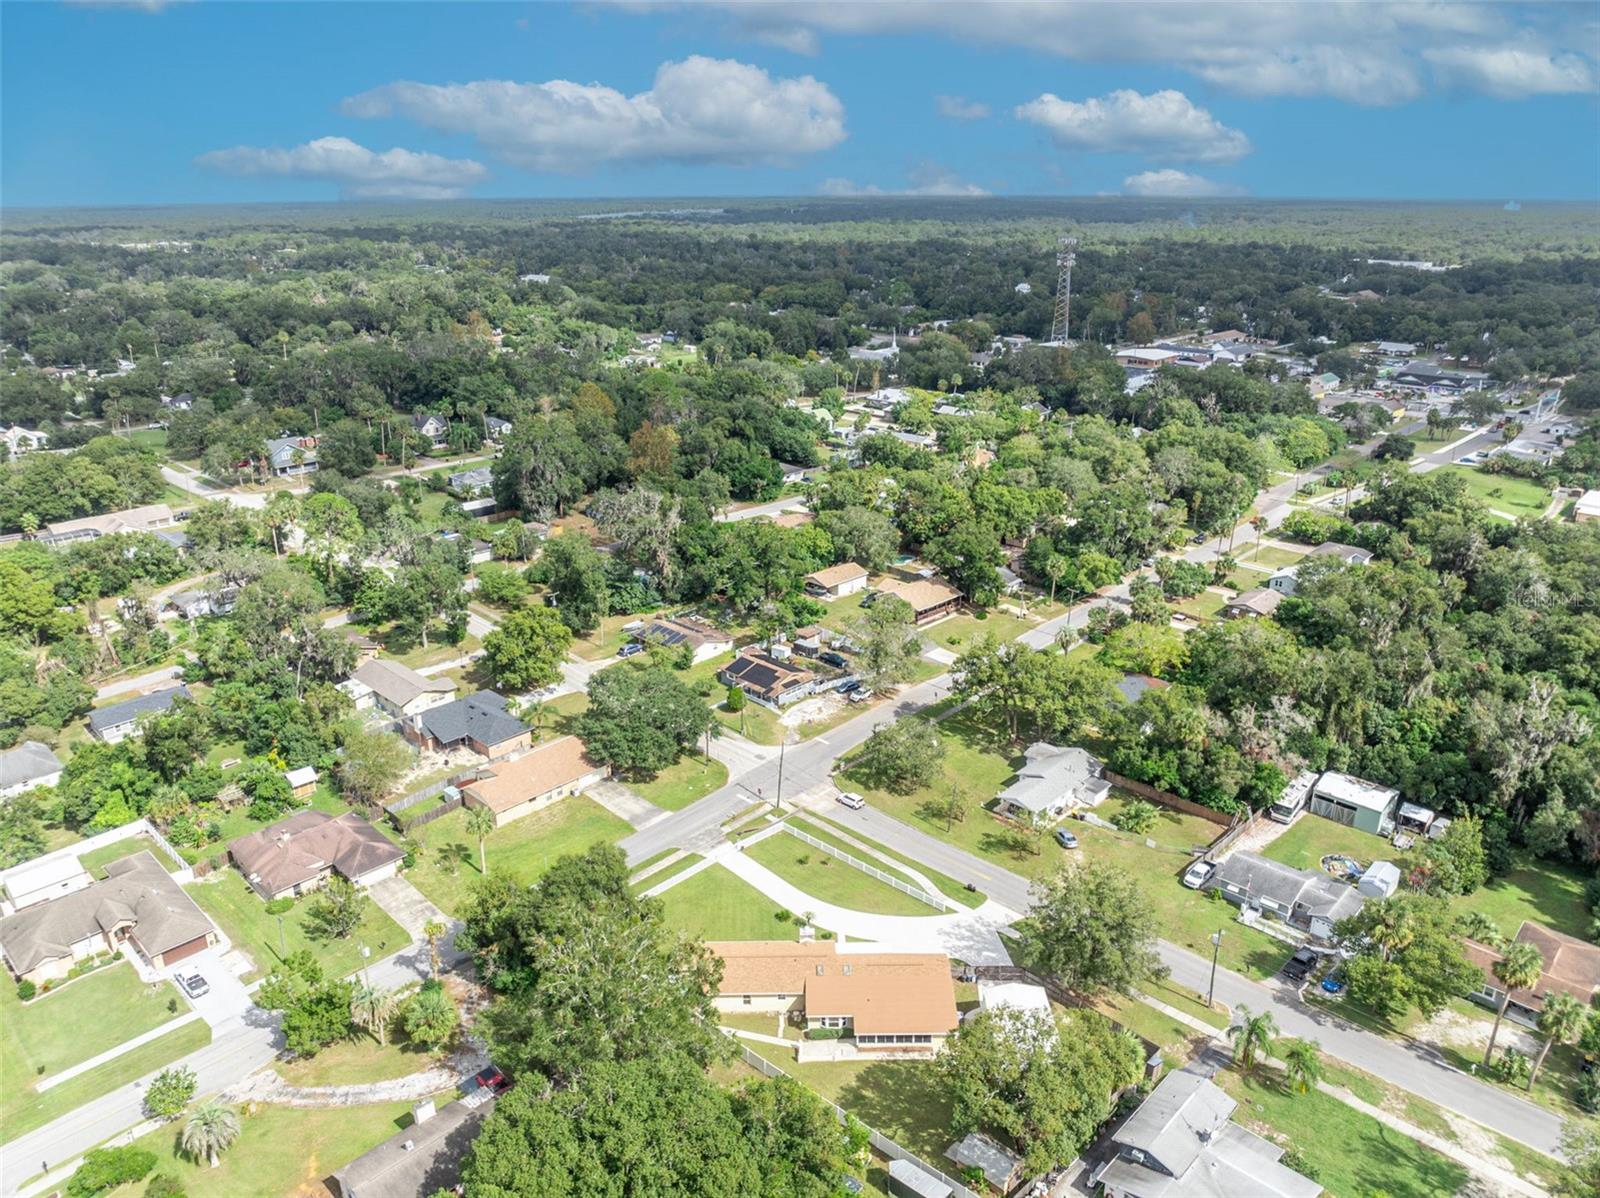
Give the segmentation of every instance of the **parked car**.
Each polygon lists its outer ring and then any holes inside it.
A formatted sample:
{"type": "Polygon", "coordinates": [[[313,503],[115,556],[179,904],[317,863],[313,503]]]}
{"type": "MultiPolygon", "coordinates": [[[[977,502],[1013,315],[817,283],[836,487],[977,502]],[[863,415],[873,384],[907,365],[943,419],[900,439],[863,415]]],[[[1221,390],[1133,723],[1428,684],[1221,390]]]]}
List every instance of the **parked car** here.
{"type": "Polygon", "coordinates": [[[858,703],[870,701],[874,696],[872,691],[863,686],[858,686],[857,688],[850,691],[847,696],[848,701],[852,703],[858,703]]]}
{"type": "Polygon", "coordinates": [[[1182,885],[1192,889],[1200,889],[1216,869],[1215,863],[1202,860],[1194,863],[1186,870],[1182,877],[1182,885]]]}
{"type": "Polygon", "coordinates": [[[819,653],[819,660],[826,664],[839,668],[844,668],[848,666],[848,659],[841,654],[833,651],[819,653]]]}
{"type": "Polygon", "coordinates": [[[479,1071],[474,1077],[474,1081],[480,1086],[491,1091],[496,1094],[504,1093],[509,1087],[510,1083],[499,1069],[491,1065],[479,1071]]]}
{"type": "Polygon", "coordinates": [[[622,658],[627,658],[644,652],[646,648],[644,644],[637,642],[631,642],[621,647],[617,655],[622,658]]]}
{"type": "Polygon", "coordinates": [[[186,974],[176,975],[176,979],[187,995],[192,998],[197,998],[209,993],[209,985],[197,971],[186,974]]]}
{"type": "Polygon", "coordinates": [[[859,689],[862,685],[859,680],[853,679],[848,679],[836,685],[835,690],[839,693],[848,695],[859,689]]]}
{"type": "Polygon", "coordinates": [[[1074,833],[1064,828],[1057,828],[1054,833],[1054,839],[1062,849],[1076,849],[1080,847],[1080,843],[1074,833]]]}
{"type": "Polygon", "coordinates": [[[1290,980],[1296,982],[1303,982],[1317,967],[1319,956],[1315,951],[1304,947],[1297,950],[1281,969],[1281,973],[1290,980]]]}
{"type": "Polygon", "coordinates": [[[866,806],[865,799],[861,794],[853,792],[841,792],[838,797],[838,802],[852,810],[861,810],[866,806]]]}

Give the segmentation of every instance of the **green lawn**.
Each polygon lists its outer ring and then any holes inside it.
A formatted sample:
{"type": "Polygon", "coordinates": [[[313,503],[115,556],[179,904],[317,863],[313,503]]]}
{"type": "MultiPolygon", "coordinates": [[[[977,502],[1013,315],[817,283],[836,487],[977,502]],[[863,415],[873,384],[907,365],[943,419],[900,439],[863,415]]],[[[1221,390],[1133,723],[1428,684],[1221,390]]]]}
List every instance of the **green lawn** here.
{"type": "Polygon", "coordinates": [[[1023,632],[1035,626],[1034,622],[1004,612],[991,611],[982,619],[975,613],[961,614],[933,625],[925,631],[925,638],[939,646],[959,653],[986,635],[992,635],[1001,642],[1013,640],[1023,632]]]}
{"type": "Polygon", "coordinates": [[[441,1058],[406,1042],[396,1035],[391,1035],[389,1044],[381,1046],[367,1034],[361,1033],[352,1039],[331,1045],[312,1057],[274,1063],[273,1067],[289,1084],[299,1086],[321,1086],[355,1084],[391,1080],[427,1070],[437,1064],[441,1058]]]}
{"type": "MultiPolygon", "coordinates": [[[[131,964],[122,962],[102,968],[23,1004],[9,980],[0,989],[0,1134],[7,1140],[27,1130],[14,1123],[27,1111],[47,1101],[56,1114],[76,1104],[52,1096],[71,1087],[70,1082],[38,1095],[33,1088],[36,1082],[80,1063],[188,1012],[188,1004],[171,984],[164,982],[151,986],[140,981],[131,964]]],[[[79,1096],[77,1102],[104,1092],[96,1090],[79,1096]]]]}
{"type": "Polygon", "coordinates": [[[944,1161],[943,1151],[954,1140],[949,1131],[952,1114],[945,1087],[933,1061],[863,1061],[796,1064],[793,1050],[769,1044],[745,1042],[750,1049],[781,1067],[816,1093],[856,1115],[873,1128],[934,1165],[944,1161]]]}
{"type": "Polygon", "coordinates": [[[1314,1166],[1327,1193],[1334,1198],[1367,1198],[1380,1192],[1393,1198],[1449,1198],[1464,1187],[1470,1178],[1467,1169],[1328,1095],[1318,1092],[1301,1095],[1291,1093],[1278,1076],[1241,1077],[1227,1069],[1214,1079],[1242,1103],[1235,1115],[1237,1121],[1282,1143],[1291,1144],[1314,1166]]]}
{"type": "Polygon", "coordinates": [[[819,901],[850,909],[886,915],[905,916],[934,915],[942,912],[787,834],[780,832],[749,847],[746,852],[749,857],[819,901]]]}
{"type": "Polygon", "coordinates": [[[805,831],[839,847],[913,884],[914,879],[878,858],[862,854],[853,841],[874,849],[879,853],[914,869],[936,885],[939,891],[948,898],[970,908],[980,907],[987,897],[980,891],[968,889],[965,885],[925,865],[911,860],[903,854],[849,829],[836,829],[845,833],[850,839],[843,839],[834,831],[835,825],[823,817],[817,822],[795,819],[796,823],[805,831]]]}
{"type": "Polygon", "coordinates": [[[233,944],[251,957],[255,968],[244,979],[248,981],[265,974],[286,954],[307,948],[331,976],[344,976],[363,966],[362,945],[368,948],[374,961],[392,954],[409,943],[409,936],[374,902],[369,901],[361,924],[348,938],[329,940],[313,938],[306,923],[314,895],[298,899],[293,909],[280,918],[266,914],[264,901],[252,890],[235,868],[226,867],[184,888],[233,944]]]}
{"type": "Polygon", "coordinates": [[[167,854],[156,847],[146,836],[133,836],[78,855],[80,863],[93,877],[101,878],[105,877],[105,865],[140,852],[147,851],[169,872],[175,872],[178,867],[167,854]]]}
{"type": "Polygon", "coordinates": [[[1283,549],[1270,545],[1263,545],[1259,548],[1236,554],[1237,560],[1276,569],[1296,564],[1306,556],[1303,552],[1296,552],[1283,549]]]}
{"type": "Polygon", "coordinates": [[[1393,855],[1390,845],[1380,836],[1308,813],[1300,817],[1293,826],[1281,834],[1262,851],[1263,856],[1300,869],[1318,870],[1323,856],[1336,853],[1350,856],[1365,866],[1393,855]]]}
{"type": "Polygon", "coordinates": [[[194,1020],[141,1045],[125,1054],[41,1093],[36,1093],[30,1085],[14,1085],[7,1080],[0,1102],[0,1139],[8,1141],[37,1129],[91,1101],[165,1066],[209,1044],[211,1039],[210,1029],[203,1020],[194,1020]]]}
{"type": "MultiPolygon", "coordinates": [[[[262,822],[249,816],[249,804],[241,802],[225,812],[217,822],[220,830],[218,838],[198,847],[179,849],[180,854],[192,864],[220,855],[225,856],[228,844],[239,838],[261,829],[274,820],[262,822]]],[[[352,806],[330,788],[325,780],[317,788],[306,803],[306,807],[336,816],[353,810],[352,806]]]]}
{"type": "MultiPolygon", "coordinates": [[[[302,1109],[266,1105],[240,1110],[240,1137],[222,1157],[216,1170],[181,1155],[177,1148],[178,1126],[165,1126],[140,1138],[134,1145],[157,1153],[157,1172],[172,1175],[181,1182],[189,1198],[237,1198],[241,1195],[269,1195],[305,1198],[327,1194],[321,1179],[411,1124],[411,1103],[387,1103],[364,1106],[318,1109],[302,1109]]],[[[110,1191],[106,1198],[135,1198],[143,1192],[144,1182],[110,1191]]]]}
{"type": "Polygon", "coordinates": [[[625,614],[605,617],[599,629],[575,638],[571,650],[572,655],[587,661],[603,660],[615,655],[621,647],[631,639],[631,635],[622,631],[624,625],[650,617],[637,614],[625,614]]]}
{"type": "Polygon", "coordinates": [[[639,894],[650,890],[690,868],[701,859],[699,854],[687,853],[666,867],[656,869],[632,885],[633,892],[639,894]]]}
{"type": "Polygon", "coordinates": [[[791,940],[797,938],[797,930],[792,920],[778,919],[778,907],[752,887],[720,865],[713,865],[665,891],[660,897],[666,922],[704,940],[791,940]]]}
{"type": "Polygon", "coordinates": [[[1555,863],[1522,856],[1509,874],[1494,880],[1470,895],[1454,900],[1454,905],[1460,912],[1479,911],[1494,921],[1504,935],[1513,936],[1524,921],[1538,922],[1578,938],[1587,938],[1590,918],[1583,901],[1584,877],[1580,871],[1555,863]]]}
{"type": "Polygon", "coordinates": [[[778,745],[782,739],[783,729],[777,714],[771,710],[748,700],[741,712],[735,713],[728,710],[721,698],[713,696],[712,712],[715,718],[729,731],[736,732],[755,743],[766,745],[778,745]]]}
{"type": "MultiPolygon", "coordinates": [[[[584,796],[572,796],[497,829],[488,839],[485,846],[489,870],[508,874],[524,885],[533,883],[560,857],[585,851],[594,844],[615,842],[632,832],[629,825],[584,796]]],[[[417,865],[406,874],[412,883],[447,914],[458,914],[469,895],[472,881],[479,876],[478,841],[467,833],[465,811],[458,810],[415,831],[420,850],[417,865]]]]}
{"type": "Polygon", "coordinates": [[[1170,602],[1172,608],[1200,621],[1210,621],[1218,618],[1227,601],[1226,597],[1221,594],[1207,589],[1192,597],[1170,602]]]}
{"type": "Polygon", "coordinates": [[[625,784],[643,798],[659,807],[672,811],[680,810],[726,784],[728,780],[727,767],[714,759],[706,761],[691,753],[647,781],[639,782],[628,780],[625,784]]]}
{"type": "Polygon", "coordinates": [[[1475,468],[1452,465],[1442,467],[1434,473],[1439,475],[1450,474],[1460,477],[1465,481],[1468,493],[1481,501],[1487,506],[1507,512],[1514,516],[1538,516],[1547,508],[1552,498],[1551,493],[1539,484],[1507,475],[1488,474],[1475,468]]]}
{"type": "MultiPolygon", "coordinates": [[[[1013,839],[1013,826],[975,805],[989,801],[1014,774],[1014,760],[964,713],[949,717],[938,725],[947,749],[940,780],[903,796],[870,787],[847,771],[845,778],[875,807],[918,828],[1031,879],[1042,879],[1078,856],[1108,861],[1128,872],[1141,886],[1158,918],[1163,937],[1194,951],[1210,955],[1209,935],[1221,927],[1227,931],[1219,960],[1230,968],[1255,978],[1271,976],[1288,956],[1288,948],[1265,934],[1236,924],[1234,908],[1183,887],[1177,879],[1193,848],[1211,843],[1224,829],[1203,819],[1160,808],[1155,827],[1138,837],[1076,821],[1069,822],[1082,847],[1075,851],[1062,850],[1046,836],[1034,851],[1013,839]],[[965,820],[947,828],[944,819],[927,810],[930,800],[948,795],[954,785],[974,803],[965,820]]],[[[1114,794],[1095,813],[1109,820],[1128,799],[1114,794]]]]}
{"type": "Polygon", "coordinates": [[[1180,1067],[1196,1054],[1204,1035],[1151,1006],[1136,999],[1113,994],[1096,1004],[1096,1008],[1119,1024],[1157,1046],[1169,1070],[1180,1067]]]}

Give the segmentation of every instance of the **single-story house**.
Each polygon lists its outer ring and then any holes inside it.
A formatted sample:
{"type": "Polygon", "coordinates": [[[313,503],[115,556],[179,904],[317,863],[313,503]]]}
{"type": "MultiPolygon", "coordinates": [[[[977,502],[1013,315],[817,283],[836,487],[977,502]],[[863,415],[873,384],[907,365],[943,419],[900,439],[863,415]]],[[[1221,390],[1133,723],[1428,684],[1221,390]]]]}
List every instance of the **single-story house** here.
{"type": "Polygon", "coordinates": [[[307,798],[316,790],[319,778],[318,772],[314,767],[305,766],[285,771],[284,775],[295,798],[307,798]]]}
{"type": "Polygon", "coordinates": [[[1309,807],[1312,814],[1382,836],[1387,836],[1393,831],[1396,812],[1400,798],[1398,790],[1336,771],[1329,770],[1321,775],[1311,792],[1309,807]]]}
{"type": "Polygon", "coordinates": [[[1374,556],[1369,550],[1337,542],[1328,541],[1318,545],[1309,552],[1309,557],[1333,557],[1347,565],[1368,565],[1374,556]]]}
{"type": "Polygon", "coordinates": [[[1015,780],[998,793],[999,810],[1004,814],[1037,826],[1055,823],[1074,807],[1099,805],[1110,793],[1111,784],[1103,778],[1104,766],[1100,760],[1078,746],[1060,747],[1036,741],[1026,749],[1024,762],[1015,780]]]}
{"type": "Polygon", "coordinates": [[[64,765],[49,747],[38,741],[26,741],[14,748],[0,753],[0,800],[21,794],[38,787],[53,787],[59,780],[64,765]]]}
{"type": "Polygon", "coordinates": [[[193,698],[185,685],[180,684],[90,711],[88,715],[88,729],[93,736],[108,744],[115,744],[138,732],[137,722],[143,715],[167,712],[177,698],[193,698]]]}
{"type": "Polygon", "coordinates": [[[367,821],[350,811],[336,817],[320,811],[306,809],[230,843],[228,854],[252,887],[265,899],[302,895],[322,885],[333,871],[356,885],[368,885],[395,875],[405,852],[367,821]]]}
{"type": "Polygon", "coordinates": [[[454,684],[445,678],[429,678],[391,659],[374,658],[359,665],[349,679],[366,688],[359,698],[354,687],[348,690],[358,709],[375,703],[381,710],[397,718],[411,717],[451,701],[455,690],[454,684]]]}
{"type": "MultiPolygon", "coordinates": [[[[358,664],[362,664],[375,658],[382,647],[379,643],[357,629],[347,625],[342,628],[343,639],[356,650],[358,664]]],[[[369,704],[371,693],[370,688],[368,688],[369,704]]]]}
{"type": "Polygon", "coordinates": [[[950,1185],[907,1159],[891,1159],[888,1164],[887,1177],[887,1187],[890,1198],[951,1198],[954,1192],[950,1185]]]}
{"type": "Polygon", "coordinates": [[[1279,917],[1284,923],[1303,929],[1318,940],[1331,940],[1335,922],[1358,913],[1365,902],[1356,887],[1318,871],[1302,870],[1249,851],[1236,851],[1221,861],[1204,886],[1220,891],[1225,898],[1241,907],[1252,907],[1279,917]]]}
{"type": "Polygon", "coordinates": [[[718,679],[727,685],[736,685],[752,700],[772,708],[779,708],[813,693],[817,683],[817,675],[796,663],[785,646],[776,645],[766,651],[751,645],[718,672],[718,679]]]}
{"type": "Polygon", "coordinates": [[[1095,1170],[1089,1184],[1103,1186],[1106,1198],[1319,1198],[1321,1185],[1281,1164],[1284,1149],[1230,1120],[1238,1103],[1202,1074],[1186,1069],[1169,1073],[1113,1135],[1114,1155],[1095,1170]]]}
{"type": "Polygon", "coordinates": [[[724,961],[723,975],[714,1004],[717,1010],[732,1012],[784,1013],[807,1028],[840,1029],[861,1056],[929,1055],[937,1051],[959,1024],[947,955],[934,953],[840,951],[837,941],[735,941],[708,943],[707,947],[724,961]]]}
{"type": "Polygon", "coordinates": [[[1418,347],[1413,343],[1407,343],[1384,341],[1380,341],[1375,344],[1374,352],[1380,355],[1394,357],[1409,357],[1415,353],[1418,347]]]}
{"type": "Polygon", "coordinates": [[[8,426],[0,430],[0,443],[4,443],[9,451],[8,455],[11,460],[15,460],[37,449],[44,449],[48,443],[48,435],[40,431],[28,429],[20,426],[8,426]]]}
{"type": "MultiPolygon", "coordinates": [[[[1600,998],[1600,946],[1525,920],[1515,935],[1516,942],[1534,944],[1545,964],[1539,980],[1529,989],[1512,991],[1506,1014],[1524,1024],[1534,1024],[1549,995],[1557,992],[1566,993],[1589,1008],[1600,998]]],[[[1497,1009],[1506,993],[1491,967],[1503,956],[1498,950],[1469,939],[1464,946],[1468,959],[1483,971],[1483,984],[1467,997],[1497,1009]]]]}
{"type": "Polygon", "coordinates": [[[780,462],[781,478],[782,483],[786,485],[797,485],[802,483],[812,474],[816,472],[817,468],[804,466],[796,464],[780,462]]]}
{"type": "Polygon", "coordinates": [[[176,520],[168,504],[157,503],[116,512],[47,524],[37,539],[51,545],[61,545],[118,533],[152,532],[157,529],[171,526],[176,520]]]}
{"type": "Polygon", "coordinates": [[[78,857],[70,852],[61,852],[28,861],[5,872],[5,890],[12,907],[19,910],[69,894],[91,885],[95,879],[83,867],[78,857]]]}
{"type": "Polygon", "coordinates": [[[203,588],[183,591],[173,594],[162,608],[166,611],[172,611],[187,619],[193,620],[209,616],[229,614],[234,608],[240,591],[238,587],[224,585],[213,589],[203,588]]]}
{"type": "Polygon", "coordinates": [[[0,920],[0,948],[13,975],[36,983],[64,978],[78,960],[122,949],[137,952],[157,969],[172,965],[218,942],[212,923],[147,849],[106,865],[107,878],[0,920]]]}
{"type": "Polygon", "coordinates": [[[1020,594],[1024,587],[1024,580],[1017,572],[1008,566],[1003,565],[997,568],[997,572],[1000,582],[1000,592],[1007,595],[1015,595],[1020,594]]]}
{"type": "Polygon", "coordinates": [[[513,422],[492,416],[486,416],[484,422],[487,441],[501,443],[511,432],[513,428],[513,422]]]}
{"type": "Polygon", "coordinates": [[[521,756],[491,767],[475,781],[461,788],[466,806],[485,808],[493,813],[498,827],[538,810],[565,796],[576,794],[606,777],[610,770],[588,758],[583,742],[576,736],[569,735],[535,748],[521,756]]]}
{"type": "Polygon", "coordinates": [[[1222,613],[1225,618],[1255,618],[1271,616],[1284,598],[1282,593],[1276,590],[1267,588],[1254,588],[1241,593],[1224,605],[1222,613]]]}
{"type": "Polygon", "coordinates": [[[485,466],[448,474],[447,484],[450,491],[461,498],[474,498],[492,493],[493,484],[492,468],[485,466]]]}
{"type": "Polygon", "coordinates": [[[318,439],[313,436],[272,438],[266,441],[268,466],[274,476],[291,476],[314,472],[319,468],[317,451],[318,439]]]}
{"type": "Polygon", "coordinates": [[[733,650],[734,644],[732,635],[707,621],[690,616],[678,617],[662,617],[651,620],[633,634],[635,639],[642,642],[652,642],[675,648],[685,643],[692,647],[693,662],[697,664],[733,650]]]}
{"type": "Polygon", "coordinates": [[[963,601],[960,592],[941,582],[931,579],[919,579],[911,582],[889,582],[880,588],[879,594],[897,597],[910,604],[913,610],[915,623],[920,626],[943,618],[957,611],[963,601]]]}
{"type": "Polygon", "coordinates": [[[1573,521],[1581,523],[1600,523],[1600,489],[1587,491],[1574,502],[1573,515],[1573,521]]]}
{"type": "Polygon", "coordinates": [[[1138,674],[1126,674],[1115,684],[1115,688],[1124,701],[1131,703],[1136,702],[1149,690],[1163,688],[1169,685],[1166,681],[1148,675],[1138,674]]]}
{"type": "Polygon", "coordinates": [[[807,594],[820,599],[836,599],[865,590],[869,571],[851,560],[806,575],[805,588],[807,594]]]}
{"type": "Polygon", "coordinates": [[[463,747],[488,758],[496,759],[529,749],[531,742],[531,728],[506,711],[506,698],[493,691],[481,691],[461,699],[428,709],[412,719],[407,726],[407,735],[423,746],[443,751],[463,747]]]}
{"type": "Polygon", "coordinates": [[[980,1169],[986,1182],[1001,1194],[1009,1194],[1024,1178],[1025,1163],[1022,1157],[986,1134],[973,1131],[947,1148],[943,1154],[961,1170],[972,1168],[980,1169]]]}
{"type": "Polygon", "coordinates": [[[332,1192],[340,1198],[405,1198],[453,1192],[460,1183],[463,1162],[485,1119],[494,1109],[495,1093],[478,1085],[462,1098],[436,1112],[431,1098],[414,1107],[412,1124],[331,1174],[332,1192]]]}

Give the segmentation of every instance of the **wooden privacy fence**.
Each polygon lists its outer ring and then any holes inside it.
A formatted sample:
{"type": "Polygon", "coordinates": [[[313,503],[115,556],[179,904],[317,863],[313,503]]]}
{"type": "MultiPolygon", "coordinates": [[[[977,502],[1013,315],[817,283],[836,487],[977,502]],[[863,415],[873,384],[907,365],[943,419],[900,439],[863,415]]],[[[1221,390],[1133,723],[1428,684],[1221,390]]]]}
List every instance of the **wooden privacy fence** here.
{"type": "MultiPolygon", "coordinates": [[[[958,1181],[869,1126],[869,1141],[872,1148],[882,1156],[891,1160],[906,1160],[951,1188],[954,1198],[979,1198],[976,1194],[958,1181]]],[[[793,1077],[779,1066],[752,1051],[741,1042],[739,1046],[743,1062],[768,1077],[793,1077]]],[[[842,1124],[846,1121],[848,1114],[844,1109],[819,1097],[831,1110],[842,1124]]]]}
{"type": "Polygon", "coordinates": [[[1115,786],[1172,809],[1201,818],[1218,825],[1229,826],[1237,817],[1193,802],[1171,793],[1115,773],[1107,769],[1104,773],[1105,778],[1115,786]]]}

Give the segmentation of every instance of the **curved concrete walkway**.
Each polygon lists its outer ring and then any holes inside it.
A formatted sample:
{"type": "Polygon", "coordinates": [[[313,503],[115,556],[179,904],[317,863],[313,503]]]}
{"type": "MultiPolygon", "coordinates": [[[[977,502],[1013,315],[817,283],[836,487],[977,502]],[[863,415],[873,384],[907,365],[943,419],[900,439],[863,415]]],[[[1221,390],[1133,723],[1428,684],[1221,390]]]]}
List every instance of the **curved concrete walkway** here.
{"type": "Polygon", "coordinates": [[[872,942],[859,948],[841,943],[840,952],[882,949],[943,953],[970,964],[1011,964],[998,932],[1017,919],[1017,914],[991,900],[974,910],[944,915],[914,916],[892,916],[852,910],[824,902],[804,892],[730,845],[710,857],[788,911],[813,914],[815,925],[842,936],[872,942]]]}

